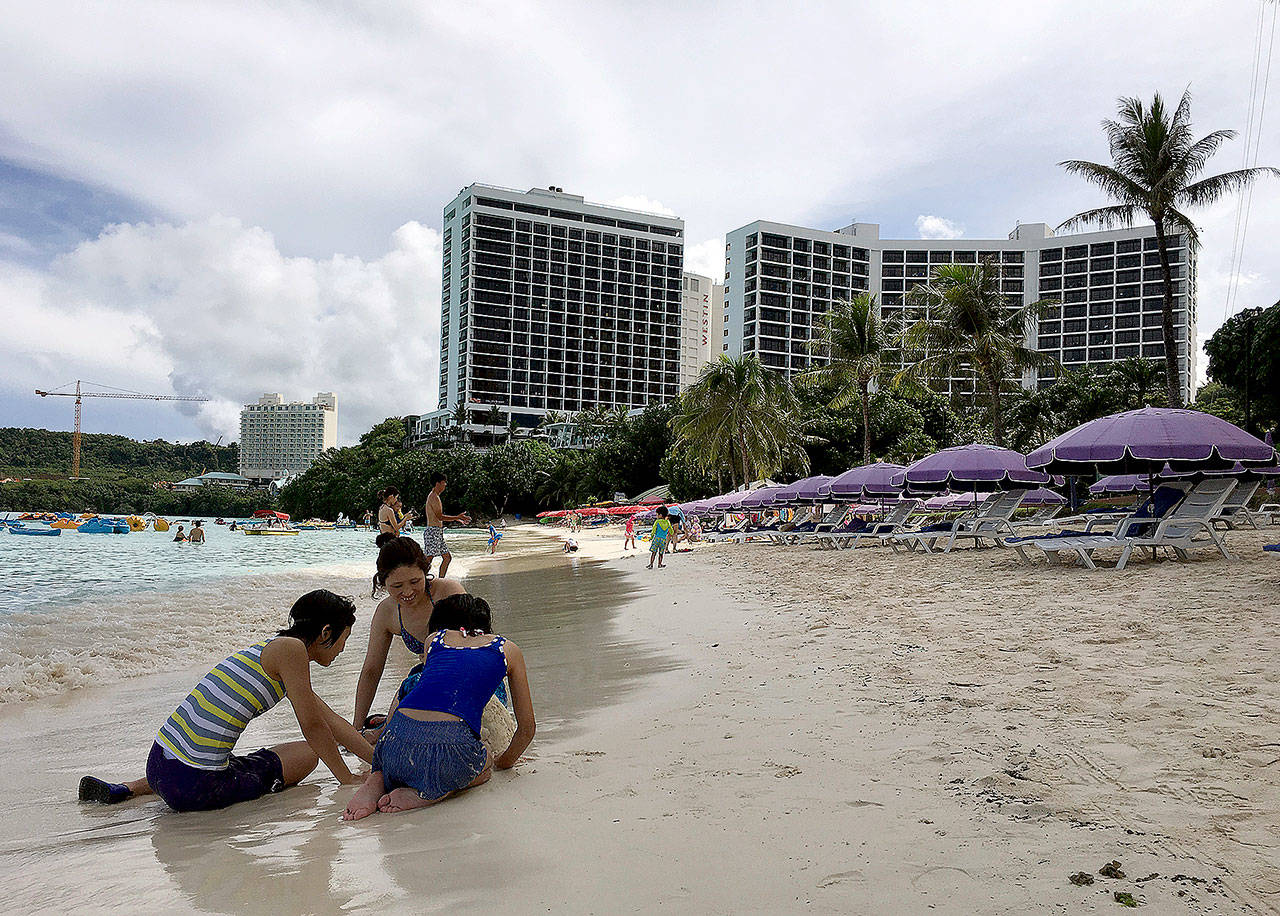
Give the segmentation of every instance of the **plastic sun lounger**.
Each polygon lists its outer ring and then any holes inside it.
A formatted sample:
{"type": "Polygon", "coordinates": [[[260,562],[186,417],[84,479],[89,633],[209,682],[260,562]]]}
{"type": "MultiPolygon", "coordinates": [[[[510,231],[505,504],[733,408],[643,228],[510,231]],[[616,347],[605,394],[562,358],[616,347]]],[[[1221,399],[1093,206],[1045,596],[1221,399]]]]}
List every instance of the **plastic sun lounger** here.
{"type": "MultiPolygon", "coordinates": [[[[845,505],[839,505],[819,519],[815,517],[813,520],[778,533],[770,538],[777,544],[789,546],[798,544],[808,537],[837,528],[848,510],[845,505]]],[[[816,517],[816,508],[813,513],[816,517]]]]}
{"type": "Polygon", "coordinates": [[[1016,530],[1027,528],[1035,528],[1048,526],[1052,524],[1062,508],[1060,505],[1041,507],[1030,515],[1023,518],[1010,520],[1012,527],[1016,530]]]}
{"type": "Polygon", "coordinates": [[[1192,488],[1180,502],[1155,523],[1154,531],[1148,534],[1153,522],[1153,518],[1132,516],[1120,523],[1114,535],[1090,535],[1035,539],[1023,543],[1009,542],[1026,561],[1031,562],[1022,549],[1031,545],[1043,551],[1051,563],[1063,552],[1073,552],[1087,568],[1097,569],[1092,555],[1097,549],[1118,548],[1122,550],[1116,569],[1123,570],[1137,547],[1171,548],[1179,560],[1187,561],[1189,548],[1211,543],[1228,559],[1233,559],[1212,522],[1236,484],[1233,479],[1204,480],[1192,488]],[[1197,537],[1202,534],[1208,535],[1207,539],[1197,537]]]}
{"type": "Polygon", "coordinates": [[[918,548],[925,553],[935,552],[939,542],[945,539],[947,543],[941,552],[950,552],[959,538],[973,538],[976,546],[982,546],[983,540],[990,540],[1001,545],[1003,536],[1015,533],[1010,521],[1027,490],[1011,490],[992,494],[970,515],[963,515],[949,523],[930,525],[913,532],[905,532],[894,539],[913,551],[918,548]]]}
{"type": "Polygon", "coordinates": [[[900,502],[895,508],[882,522],[874,523],[850,537],[833,540],[830,545],[838,549],[856,549],[861,546],[864,539],[877,541],[881,546],[894,543],[892,539],[902,531],[909,524],[910,516],[920,504],[919,500],[910,499],[900,502]]]}
{"type": "Polygon", "coordinates": [[[1215,526],[1220,524],[1226,529],[1242,528],[1245,524],[1257,531],[1258,526],[1253,513],[1249,510],[1248,505],[1261,485],[1261,481],[1240,481],[1227,499],[1219,513],[1212,521],[1215,526]]]}

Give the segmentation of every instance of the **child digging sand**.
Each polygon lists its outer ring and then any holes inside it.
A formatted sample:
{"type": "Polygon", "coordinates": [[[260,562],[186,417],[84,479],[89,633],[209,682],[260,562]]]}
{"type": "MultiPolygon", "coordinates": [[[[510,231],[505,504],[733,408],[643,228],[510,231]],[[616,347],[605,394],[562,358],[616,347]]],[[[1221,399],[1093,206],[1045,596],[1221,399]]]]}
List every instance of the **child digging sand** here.
{"type": "Polygon", "coordinates": [[[431,635],[419,680],[392,712],[374,749],[371,774],[347,806],[342,819],[358,820],[377,812],[396,813],[430,805],[489,780],[494,765],[501,770],[514,766],[535,735],[535,723],[524,658],[518,646],[501,636],[490,635],[491,613],[486,601],[467,594],[452,595],[436,603],[429,626],[431,635]],[[505,675],[509,680],[517,727],[508,747],[493,760],[480,739],[481,712],[505,675]]]}
{"type": "Polygon", "coordinates": [[[328,667],[343,650],[356,616],[352,600],[322,589],[303,594],[290,610],[290,626],[273,637],[230,656],[203,678],[160,728],[147,761],[145,778],[118,785],[87,775],[79,783],[79,800],[113,803],[155,792],[175,811],[213,810],[278,791],[307,777],[321,759],[343,785],[357,782],[338,749],[340,744],[368,763],[374,751],[357,730],[329,708],[311,689],[310,663],[328,667]],[[240,757],[231,752],[250,721],[278,704],[287,694],[305,739],[262,749],[240,757]]]}

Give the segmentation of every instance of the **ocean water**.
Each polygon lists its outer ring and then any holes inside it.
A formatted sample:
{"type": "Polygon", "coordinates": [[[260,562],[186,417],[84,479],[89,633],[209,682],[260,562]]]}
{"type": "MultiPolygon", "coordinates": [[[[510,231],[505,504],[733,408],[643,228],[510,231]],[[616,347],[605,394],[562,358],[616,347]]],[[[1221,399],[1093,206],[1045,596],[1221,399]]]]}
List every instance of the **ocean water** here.
{"type": "MultiPolygon", "coordinates": [[[[198,663],[240,641],[258,639],[266,628],[285,626],[291,602],[308,590],[324,587],[356,597],[365,614],[371,606],[370,583],[376,556],[373,530],[306,531],[287,537],[249,536],[206,521],[207,541],[202,545],[172,542],[173,532],[148,531],[118,535],[83,535],[68,531],[56,538],[22,537],[0,532],[0,705],[198,663]]],[[[465,572],[467,554],[479,554],[486,540],[482,533],[450,531],[450,545],[455,558],[450,574],[465,572]]]]}

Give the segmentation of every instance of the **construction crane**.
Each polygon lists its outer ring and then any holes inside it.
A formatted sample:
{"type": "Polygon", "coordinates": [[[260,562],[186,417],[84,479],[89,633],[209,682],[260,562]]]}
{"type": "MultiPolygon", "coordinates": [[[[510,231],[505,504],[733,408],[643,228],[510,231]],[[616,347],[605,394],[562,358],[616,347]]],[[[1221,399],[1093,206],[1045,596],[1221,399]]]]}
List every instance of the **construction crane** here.
{"type": "Polygon", "coordinates": [[[155,395],[136,392],[120,391],[82,391],[80,379],[75,381],[75,392],[43,391],[38,389],[34,392],[41,397],[56,396],[75,397],[75,422],[73,438],[73,449],[71,479],[79,479],[81,447],[82,398],[89,397],[123,399],[137,399],[161,401],[186,401],[203,402],[211,399],[204,397],[155,395]]]}

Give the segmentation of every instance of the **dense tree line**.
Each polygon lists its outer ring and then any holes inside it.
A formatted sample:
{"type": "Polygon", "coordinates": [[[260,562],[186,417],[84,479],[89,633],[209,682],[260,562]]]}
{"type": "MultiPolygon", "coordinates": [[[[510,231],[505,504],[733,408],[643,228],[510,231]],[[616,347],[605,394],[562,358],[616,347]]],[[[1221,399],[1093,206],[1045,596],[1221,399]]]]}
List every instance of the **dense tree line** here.
{"type": "MultiPolygon", "coordinates": [[[[140,441],[117,435],[86,433],[82,435],[81,458],[81,475],[89,478],[161,480],[177,481],[209,471],[237,472],[238,468],[238,443],[220,447],[204,440],[183,445],[162,440],[140,441]]],[[[66,476],[71,463],[73,433],[69,432],[24,428],[0,428],[0,473],[9,476],[66,476]]]]}
{"type": "Polygon", "coordinates": [[[136,478],[111,480],[36,480],[0,485],[0,512],[42,512],[46,511],[91,512],[113,515],[143,514],[149,512],[164,516],[217,516],[243,518],[260,509],[274,508],[274,500],[266,490],[235,491],[224,487],[204,487],[191,493],[156,487],[153,482],[136,478]]]}

